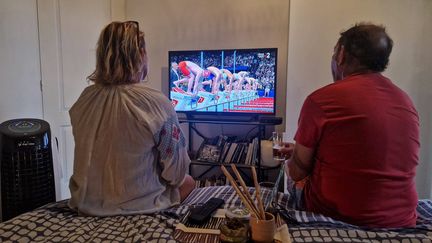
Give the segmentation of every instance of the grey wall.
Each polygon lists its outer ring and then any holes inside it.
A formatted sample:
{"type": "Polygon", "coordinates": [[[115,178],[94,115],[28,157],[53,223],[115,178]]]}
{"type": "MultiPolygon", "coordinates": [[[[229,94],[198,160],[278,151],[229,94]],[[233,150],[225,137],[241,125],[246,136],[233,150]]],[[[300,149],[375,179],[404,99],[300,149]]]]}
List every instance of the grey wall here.
{"type": "Polygon", "coordinates": [[[289,1],[281,0],[252,1],[248,0],[224,0],[214,1],[184,0],[180,1],[170,0],[149,0],[145,1],[135,0],[127,0],[126,5],[126,18],[138,20],[142,29],[145,33],[150,68],[148,78],[150,86],[160,90],[166,90],[168,86],[167,76],[162,76],[167,73],[168,63],[168,50],[224,49],[278,47],[278,56],[277,77],[278,81],[277,100],[277,115],[283,117],[285,113],[287,50],[289,1]]]}

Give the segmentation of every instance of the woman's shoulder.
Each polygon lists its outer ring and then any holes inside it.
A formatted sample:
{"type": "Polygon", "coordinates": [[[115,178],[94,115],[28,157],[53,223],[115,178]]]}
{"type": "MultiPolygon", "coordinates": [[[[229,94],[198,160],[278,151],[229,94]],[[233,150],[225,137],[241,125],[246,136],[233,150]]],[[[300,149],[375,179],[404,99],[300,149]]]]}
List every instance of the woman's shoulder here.
{"type": "Polygon", "coordinates": [[[163,109],[161,110],[169,111],[172,106],[167,96],[158,90],[150,87],[142,83],[138,83],[134,84],[114,85],[106,85],[94,84],[89,86],[84,89],[74,106],[78,105],[79,106],[89,103],[97,103],[97,101],[102,101],[98,103],[105,103],[106,99],[111,100],[115,99],[126,105],[134,105],[142,108],[148,110],[163,109]]]}
{"type": "Polygon", "coordinates": [[[159,107],[166,111],[173,110],[172,104],[171,103],[167,96],[160,91],[156,89],[150,87],[142,83],[140,83],[136,84],[130,85],[129,89],[129,93],[139,99],[140,101],[154,106],[154,108],[159,107]]]}
{"type": "Polygon", "coordinates": [[[164,95],[161,91],[150,87],[147,85],[143,83],[136,83],[138,84],[133,84],[128,86],[128,89],[132,92],[137,92],[148,97],[151,97],[155,99],[166,101],[168,100],[168,97],[164,95]]]}

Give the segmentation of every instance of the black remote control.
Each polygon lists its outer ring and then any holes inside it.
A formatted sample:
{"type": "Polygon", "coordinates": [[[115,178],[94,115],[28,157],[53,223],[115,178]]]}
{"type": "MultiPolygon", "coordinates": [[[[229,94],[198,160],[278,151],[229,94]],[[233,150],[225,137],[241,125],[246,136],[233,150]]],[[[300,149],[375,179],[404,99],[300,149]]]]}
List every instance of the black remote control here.
{"type": "Polygon", "coordinates": [[[190,214],[188,218],[189,223],[194,224],[201,224],[207,221],[215,210],[219,208],[224,202],[224,200],[222,199],[216,198],[212,198],[207,201],[207,202],[200,206],[194,209],[192,209],[190,214]]]}

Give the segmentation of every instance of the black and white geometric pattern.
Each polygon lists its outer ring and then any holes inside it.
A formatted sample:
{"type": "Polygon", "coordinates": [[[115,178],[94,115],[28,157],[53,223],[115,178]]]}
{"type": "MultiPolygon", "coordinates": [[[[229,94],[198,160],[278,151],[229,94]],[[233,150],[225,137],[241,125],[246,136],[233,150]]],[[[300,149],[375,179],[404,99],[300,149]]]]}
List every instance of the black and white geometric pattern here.
{"type": "MultiPolygon", "coordinates": [[[[290,236],[293,242],[387,242],[391,243],[396,242],[432,242],[432,200],[420,200],[417,207],[418,216],[416,228],[390,229],[372,229],[364,228],[348,224],[322,215],[304,211],[294,210],[296,200],[290,200],[289,194],[278,193],[277,200],[278,209],[282,216],[284,215],[289,228],[290,236]]],[[[198,189],[192,192],[192,194],[180,207],[176,208],[176,214],[180,215],[187,212],[188,208],[192,205],[198,205],[205,202],[212,197],[217,197],[225,200],[225,208],[241,204],[241,201],[231,187],[208,187],[198,189]]],[[[271,191],[263,190],[263,196],[265,203],[269,196],[271,191]]],[[[248,189],[254,199],[255,198],[254,187],[248,189]]]]}
{"type": "MultiPolygon", "coordinates": [[[[231,187],[224,186],[222,187],[213,187],[199,188],[193,191],[189,197],[179,206],[153,215],[141,215],[102,217],[81,216],[67,206],[67,201],[62,201],[45,206],[19,216],[6,222],[0,223],[0,242],[162,242],[175,243],[174,234],[175,227],[181,217],[188,211],[191,206],[202,204],[212,197],[223,198],[226,203],[223,207],[228,207],[241,204],[240,199],[231,187]]],[[[282,215],[288,224],[291,238],[293,242],[407,242],[432,242],[432,200],[420,200],[417,208],[418,218],[416,228],[394,229],[368,229],[355,226],[316,214],[291,209],[290,202],[288,194],[279,194],[277,198],[277,204],[282,215]]],[[[271,192],[264,190],[263,194],[266,201],[271,192]]],[[[251,187],[249,192],[255,197],[254,191],[251,187]]]]}
{"type": "Polygon", "coordinates": [[[0,224],[0,242],[161,242],[172,243],[177,242],[172,238],[174,226],[177,220],[161,215],[145,215],[123,216],[103,217],[79,216],[67,206],[67,201],[65,200],[39,208],[31,212],[22,215],[8,221],[0,224]]]}

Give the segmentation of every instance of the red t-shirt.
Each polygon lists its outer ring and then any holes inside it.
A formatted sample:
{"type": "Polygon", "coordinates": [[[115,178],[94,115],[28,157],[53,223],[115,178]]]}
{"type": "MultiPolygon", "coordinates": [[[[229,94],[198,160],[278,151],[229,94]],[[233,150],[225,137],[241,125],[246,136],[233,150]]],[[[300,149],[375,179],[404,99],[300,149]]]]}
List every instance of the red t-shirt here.
{"type": "Polygon", "coordinates": [[[309,182],[304,188],[306,209],[354,224],[373,227],[395,227],[414,226],[416,222],[417,195],[414,180],[419,151],[419,121],[417,112],[409,97],[388,79],[378,73],[351,76],[323,87],[307,97],[302,108],[299,120],[299,127],[295,137],[296,142],[310,148],[315,149],[314,166],[309,182]]]}

